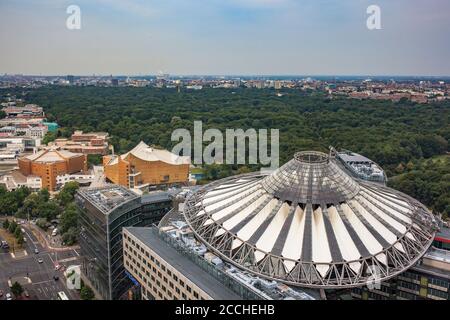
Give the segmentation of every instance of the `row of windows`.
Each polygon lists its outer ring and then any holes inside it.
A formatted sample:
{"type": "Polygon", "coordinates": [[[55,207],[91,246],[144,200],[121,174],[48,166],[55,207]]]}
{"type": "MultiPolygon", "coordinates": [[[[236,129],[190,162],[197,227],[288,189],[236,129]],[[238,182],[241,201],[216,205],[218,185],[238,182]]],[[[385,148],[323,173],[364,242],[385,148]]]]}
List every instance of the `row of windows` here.
{"type": "MultiPolygon", "coordinates": [[[[129,258],[137,268],[137,269],[129,265],[128,261],[126,261],[126,265],[130,267],[137,274],[139,274],[140,278],[150,287],[157,291],[158,289],[151,285],[154,284],[164,292],[165,292],[168,285],[172,290],[175,289],[176,293],[183,299],[188,299],[185,293],[180,291],[180,287],[185,288],[187,292],[193,295],[195,299],[199,299],[200,297],[199,293],[186,284],[186,283],[164,265],[160,263],[160,261],[143,248],[137,243],[124,234],[124,238],[129,240],[137,250],[131,247],[125,241],[125,247],[128,249],[123,253],[127,257],[128,255],[127,250],[134,256],[129,256],[129,258]],[[154,273],[152,275],[147,269],[146,271],[145,266],[154,273]],[[160,280],[162,280],[165,284],[161,284],[160,280]],[[156,274],[158,278],[154,278],[156,274]],[[146,275],[144,278],[143,273],[146,275]],[[147,260],[143,257],[147,257],[147,260]]],[[[171,299],[172,295],[170,290],[167,293],[171,299]]]]}
{"type": "Polygon", "coordinates": [[[445,292],[431,288],[429,288],[428,291],[428,293],[434,296],[439,297],[444,299],[448,299],[448,294],[445,292]]]}
{"type": "Polygon", "coordinates": [[[447,288],[449,287],[449,283],[448,281],[435,278],[431,278],[430,281],[431,284],[442,287],[447,288]]]}
{"type": "Polygon", "coordinates": [[[398,286],[401,287],[415,291],[419,291],[420,287],[419,285],[412,283],[411,283],[404,281],[398,281],[398,286]]]}

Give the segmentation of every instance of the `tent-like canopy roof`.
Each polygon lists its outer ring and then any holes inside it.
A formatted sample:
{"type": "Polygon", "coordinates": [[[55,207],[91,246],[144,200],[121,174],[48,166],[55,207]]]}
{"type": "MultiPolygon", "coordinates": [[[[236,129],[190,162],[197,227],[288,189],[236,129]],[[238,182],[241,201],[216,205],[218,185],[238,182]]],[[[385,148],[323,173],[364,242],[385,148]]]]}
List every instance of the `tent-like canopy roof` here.
{"type": "MultiPolygon", "coordinates": [[[[130,154],[142,160],[150,162],[154,162],[159,161],[164,162],[168,164],[175,165],[183,165],[190,164],[190,156],[181,156],[174,154],[167,150],[153,148],[141,141],[137,146],[130,151],[120,156],[122,160],[127,160],[130,154]]],[[[113,165],[118,163],[118,158],[114,157],[109,164],[113,165]]]]}
{"type": "Polygon", "coordinates": [[[419,202],[406,195],[382,185],[358,180],[349,175],[336,159],[323,153],[313,152],[303,152],[295,155],[293,159],[272,174],[250,174],[237,176],[214,182],[202,188],[187,199],[184,213],[187,221],[199,239],[220,256],[239,267],[268,278],[279,280],[292,285],[326,288],[350,287],[363,285],[372,279],[386,280],[412,266],[425,252],[433,240],[436,229],[436,222],[432,214],[419,202]]]}

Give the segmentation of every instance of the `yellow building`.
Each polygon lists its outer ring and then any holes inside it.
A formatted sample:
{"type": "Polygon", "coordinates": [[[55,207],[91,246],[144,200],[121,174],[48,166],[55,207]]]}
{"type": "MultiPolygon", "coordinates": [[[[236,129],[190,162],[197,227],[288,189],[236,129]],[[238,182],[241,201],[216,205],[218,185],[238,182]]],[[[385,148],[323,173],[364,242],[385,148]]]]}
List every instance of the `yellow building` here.
{"type": "Polygon", "coordinates": [[[189,179],[190,158],[176,155],[166,150],[154,149],[141,141],[136,147],[127,153],[119,156],[113,155],[104,156],[103,159],[104,172],[107,179],[112,182],[130,188],[134,188],[155,185],[168,185],[182,183],[187,183],[189,179]]]}
{"type": "Polygon", "coordinates": [[[55,191],[57,188],[57,177],[67,174],[70,174],[87,171],[87,159],[86,155],[71,152],[54,147],[51,147],[40,151],[34,154],[23,157],[18,159],[19,169],[20,173],[26,177],[29,176],[39,176],[42,180],[42,188],[46,188],[50,191],[55,191]]]}

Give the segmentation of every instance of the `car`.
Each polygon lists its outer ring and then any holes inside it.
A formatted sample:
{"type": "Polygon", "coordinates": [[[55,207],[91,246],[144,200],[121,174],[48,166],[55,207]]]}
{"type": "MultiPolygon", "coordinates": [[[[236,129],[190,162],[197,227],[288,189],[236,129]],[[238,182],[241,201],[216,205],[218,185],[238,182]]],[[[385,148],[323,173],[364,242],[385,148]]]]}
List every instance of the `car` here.
{"type": "Polygon", "coordinates": [[[56,265],[55,266],[55,271],[57,271],[62,267],[58,264],[56,265]]]}
{"type": "Polygon", "coordinates": [[[24,293],[25,297],[29,298],[30,296],[27,290],[25,290],[24,293]]]}
{"type": "Polygon", "coordinates": [[[23,241],[26,242],[27,242],[27,241],[26,237],[23,237],[23,241]]]}
{"type": "Polygon", "coordinates": [[[56,281],[60,280],[58,279],[60,278],[56,275],[52,278],[56,281]]]}
{"type": "Polygon", "coordinates": [[[42,258],[38,258],[37,262],[40,264],[44,263],[43,262],[43,259],[42,258]]]}
{"type": "Polygon", "coordinates": [[[39,254],[39,250],[36,248],[35,247],[34,252],[35,254],[39,254]]]}
{"type": "Polygon", "coordinates": [[[12,297],[10,293],[7,293],[6,296],[6,300],[12,300],[12,297]]]}

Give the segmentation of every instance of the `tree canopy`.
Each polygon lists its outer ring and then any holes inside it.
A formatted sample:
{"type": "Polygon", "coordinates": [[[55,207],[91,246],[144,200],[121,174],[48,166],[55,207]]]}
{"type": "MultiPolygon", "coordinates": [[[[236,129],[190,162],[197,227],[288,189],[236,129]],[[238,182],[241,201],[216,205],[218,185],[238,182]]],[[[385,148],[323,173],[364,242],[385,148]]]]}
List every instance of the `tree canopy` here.
{"type": "MultiPolygon", "coordinates": [[[[54,87],[50,86],[27,90],[25,100],[43,106],[48,118],[58,122],[61,128],[56,136],[69,136],[74,130],[109,132],[116,153],[126,153],[141,140],[150,145],[157,145],[170,150],[177,142],[170,141],[174,129],[185,128],[193,132],[193,122],[199,120],[203,121],[203,129],[216,128],[224,132],[226,128],[240,129],[280,129],[280,164],[286,163],[296,151],[309,150],[327,151],[330,145],[360,153],[380,164],[390,177],[405,173],[409,177],[398,178],[392,185],[404,190],[416,190],[433,187],[429,185],[421,186],[423,179],[418,177],[430,171],[436,174],[438,169],[408,169],[408,165],[419,163],[423,160],[446,154],[449,150],[450,128],[450,101],[419,104],[404,99],[398,102],[339,98],[331,99],[319,93],[311,93],[285,89],[281,97],[272,89],[206,89],[178,93],[176,89],[138,88],[67,87],[54,87]],[[414,185],[408,188],[399,186],[403,182],[414,185]]],[[[249,170],[258,170],[258,166],[215,165],[205,168],[205,176],[210,180],[249,170]]],[[[449,197],[440,195],[433,191],[430,196],[422,192],[411,193],[439,212],[445,209],[449,197]]],[[[14,212],[14,199],[1,199],[0,212],[14,212]]],[[[0,94],[8,92],[20,95],[21,91],[13,89],[4,89],[0,94]]]]}

